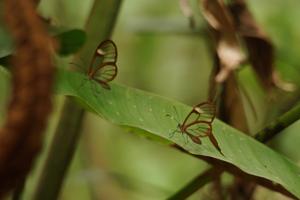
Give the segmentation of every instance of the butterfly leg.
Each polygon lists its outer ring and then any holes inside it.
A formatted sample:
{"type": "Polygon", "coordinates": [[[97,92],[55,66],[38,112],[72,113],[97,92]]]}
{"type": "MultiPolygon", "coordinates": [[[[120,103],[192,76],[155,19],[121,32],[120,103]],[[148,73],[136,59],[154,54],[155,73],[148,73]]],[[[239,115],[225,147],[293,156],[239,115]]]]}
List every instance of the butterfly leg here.
{"type": "Polygon", "coordinates": [[[176,115],[174,119],[179,125],[179,116],[175,106],[173,106],[174,112],[175,110],[175,115],[176,115]]]}
{"type": "Polygon", "coordinates": [[[70,62],[69,64],[75,66],[75,69],[74,68],[70,68],[73,69],[80,72],[84,73],[85,71],[82,67],[82,66],[74,62],[70,62]]]}

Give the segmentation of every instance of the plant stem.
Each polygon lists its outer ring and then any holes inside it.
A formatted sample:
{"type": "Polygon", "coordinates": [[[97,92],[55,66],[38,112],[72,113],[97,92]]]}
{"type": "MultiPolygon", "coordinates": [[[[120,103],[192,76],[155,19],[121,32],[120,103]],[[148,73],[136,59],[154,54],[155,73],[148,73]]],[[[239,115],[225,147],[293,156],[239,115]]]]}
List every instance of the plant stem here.
{"type": "Polygon", "coordinates": [[[80,134],[81,122],[83,118],[84,110],[78,106],[75,102],[69,98],[66,99],[63,107],[62,114],[59,124],[53,139],[47,159],[40,178],[39,179],[37,188],[33,198],[37,200],[41,199],[48,200],[57,199],[63,180],[65,174],[72,159],[80,134]]]}
{"type": "Polygon", "coordinates": [[[185,199],[202,187],[211,181],[215,179],[221,172],[221,171],[214,167],[211,167],[191,181],[186,186],[170,197],[169,196],[168,200],[178,200],[185,199]]]}
{"type": "MultiPolygon", "coordinates": [[[[34,193],[33,200],[51,200],[58,199],[59,192],[63,183],[67,170],[70,164],[80,136],[80,129],[85,110],[81,108],[71,99],[67,98],[63,107],[60,122],[54,135],[54,136],[47,159],[44,165],[41,176],[37,184],[38,185],[34,193]]],[[[94,3],[93,8],[86,26],[86,31],[88,40],[77,57],[90,58],[98,43],[103,40],[108,38],[111,34],[113,29],[122,0],[99,0],[94,3]]]]}
{"type": "Polygon", "coordinates": [[[12,196],[12,200],[20,200],[22,199],[25,186],[25,179],[24,179],[21,184],[17,186],[15,190],[13,192],[12,196]]]}
{"type": "Polygon", "coordinates": [[[285,113],[274,121],[272,122],[263,129],[257,133],[254,137],[257,140],[261,142],[265,143],[270,140],[278,134],[284,129],[286,128],[295,122],[300,119],[300,103],[299,103],[290,110],[289,111],[285,113]]]}

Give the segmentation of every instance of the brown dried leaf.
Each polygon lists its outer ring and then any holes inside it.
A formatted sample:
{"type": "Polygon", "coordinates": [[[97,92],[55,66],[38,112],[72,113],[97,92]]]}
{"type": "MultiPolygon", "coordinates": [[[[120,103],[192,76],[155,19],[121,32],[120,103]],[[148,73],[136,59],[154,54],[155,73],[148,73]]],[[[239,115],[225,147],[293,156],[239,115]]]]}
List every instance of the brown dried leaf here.
{"type": "Polygon", "coordinates": [[[245,112],[240,92],[239,91],[238,84],[236,78],[233,73],[231,74],[226,81],[224,85],[223,98],[220,115],[222,116],[227,123],[240,130],[244,132],[244,133],[248,133],[249,131],[245,112]]]}
{"type": "Polygon", "coordinates": [[[245,42],[248,52],[249,60],[260,80],[265,88],[268,89],[275,85],[280,88],[287,91],[293,90],[294,87],[290,83],[285,83],[276,76],[273,75],[274,71],[274,47],[271,41],[267,35],[259,26],[250,12],[244,0],[235,0],[230,6],[230,8],[237,30],[245,42]]]}
{"type": "Polygon", "coordinates": [[[248,133],[249,131],[246,118],[245,111],[243,105],[242,98],[238,84],[235,74],[230,74],[226,80],[222,83],[216,83],[213,79],[215,76],[216,72],[218,72],[220,67],[220,59],[215,55],[214,66],[211,76],[210,83],[210,87],[209,92],[210,90],[209,98],[213,101],[217,103],[218,107],[218,117],[223,121],[244,132],[244,133],[248,133]]]}
{"type": "Polygon", "coordinates": [[[285,81],[281,79],[281,78],[278,72],[277,71],[273,71],[272,76],[272,78],[274,85],[283,90],[288,92],[292,92],[296,90],[296,86],[293,84],[285,81]]]}
{"type": "Polygon", "coordinates": [[[213,28],[216,33],[216,37],[217,41],[216,48],[217,53],[220,60],[220,64],[221,68],[218,74],[216,75],[215,80],[220,83],[225,81],[231,72],[238,68],[240,64],[244,59],[244,55],[241,50],[235,31],[234,24],[232,20],[231,16],[226,7],[223,0],[203,0],[202,3],[203,9],[203,13],[210,26],[213,28]]]}
{"type": "Polygon", "coordinates": [[[234,32],[234,25],[231,17],[229,12],[227,10],[223,1],[224,0],[202,0],[203,12],[204,16],[208,22],[214,29],[219,31],[222,32],[234,32]]]}
{"type": "Polygon", "coordinates": [[[217,52],[220,59],[221,64],[221,68],[218,74],[216,75],[215,80],[220,83],[225,81],[227,79],[231,72],[238,68],[240,64],[244,59],[244,57],[238,45],[235,44],[235,40],[229,35],[227,33],[225,36],[220,39],[217,48],[217,52]]]}

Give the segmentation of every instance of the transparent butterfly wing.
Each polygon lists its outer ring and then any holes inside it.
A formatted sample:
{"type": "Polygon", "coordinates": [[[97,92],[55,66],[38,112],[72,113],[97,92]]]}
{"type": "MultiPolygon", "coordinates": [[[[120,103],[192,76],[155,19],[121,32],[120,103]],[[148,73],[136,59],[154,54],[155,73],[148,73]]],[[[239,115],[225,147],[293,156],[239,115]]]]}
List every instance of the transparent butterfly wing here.
{"type": "Polygon", "coordinates": [[[211,124],[213,121],[215,117],[216,113],[215,105],[213,103],[207,102],[203,102],[193,107],[192,111],[188,114],[183,123],[183,126],[186,131],[189,134],[196,137],[203,137],[208,136],[211,132],[212,127],[211,124]]]}
{"type": "Polygon", "coordinates": [[[117,48],[115,44],[112,40],[105,40],[99,44],[95,51],[89,68],[89,72],[90,72],[98,68],[102,65],[106,63],[116,63],[117,59],[117,48]]]}
{"type": "Polygon", "coordinates": [[[212,132],[212,126],[210,122],[198,121],[196,122],[195,122],[186,127],[186,132],[195,143],[201,144],[201,142],[200,138],[203,137],[208,137],[210,141],[218,151],[222,154],[221,149],[217,141],[212,132]]]}
{"type": "Polygon", "coordinates": [[[185,131],[191,135],[197,137],[207,137],[212,131],[212,127],[210,123],[202,121],[197,121],[190,124],[185,127],[185,131]]]}
{"type": "Polygon", "coordinates": [[[211,142],[220,153],[223,154],[219,146],[217,141],[214,136],[212,132],[212,123],[216,115],[216,108],[214,104],[210,102],[205,102],[199,104],[195,106],[191,112],[189,113],[184,122],[184,127],[185,131],[189,136],[195,143],[201,144],[201,142],[200,138],[203,137],[208,137],[211,142]]]}
{"type": "Polygon", "coordinates": [[[212,123],[216,115],[216,108],[215,104],[214,104],[210,102],[203,102],[205,103],[201,103],[195,106],[193,110],[199,113],[200,114],[199,121],[204,121],[212,123]]]}
{"type": "Polygon", "coordinates": [[[109,62],[108,63],[104,63],[97,68],[93,77],[93,79],[101,83],[107,84],[107,83],[111,81],[116,77],[117,73],[117,67],[115,63],[109,62]]]}
{"type": "Polygon", "coordinates": [[[184,126],[187,126],[195,122],[200,121],[211,123],[212,123],[215,117],[216,113],[216,108],[214,104],[209,102],[203,102],[205,103],[201,103],[193,107],[192,111],[191,111],[183,122],[184,126]]]}

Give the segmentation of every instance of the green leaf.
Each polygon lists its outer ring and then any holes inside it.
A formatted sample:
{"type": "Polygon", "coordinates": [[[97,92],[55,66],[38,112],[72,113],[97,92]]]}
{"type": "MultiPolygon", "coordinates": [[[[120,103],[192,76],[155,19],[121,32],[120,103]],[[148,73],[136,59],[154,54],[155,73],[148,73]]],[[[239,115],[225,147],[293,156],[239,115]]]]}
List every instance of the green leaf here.
{"type": "Polygon", "coordinates": [[[0,58],[5,57],[11,54],[13,50],[13,43],[11,38],[9,34],[6,30],[5,28],[0,25],[0,58]]]}
{"type": "Polygon", "coordinates": [[[192,154],[208,156],[231,163],[247,173],[256,176],[263,177],[281,185],[293,194],[300,198],[300,168],[295,164],[282,155],[276,152],[265,145],[258,142],[252,138],[229,126],[218,119],[214,120],[213,127],[213,132],[222,150],[224,157],[214,147],[207,138],[203,138],[201,145],[186,140],[182,134],[177,134],[170,139],[169,133],[177,128],[177,123],[175,120],[165,116],[168,114],[175,116],[173,106],[175,106],[179,115],[179,121],[183,121],[192,108],[179,102],[162,97],[143,91],[112,83],[110,84],[111,90],[105,89],[95,82],[89,79],[84,75],[73,72],[63,71],[59,71],[57,78],[57,86],[56,91],[58,94],[72,96],[76,98],[87,107],[95,113],[113,123],[123,126],[131,127],[146,131],[150,134],[155,135],[177,144],[192,154]]]}
{"type": "MultiPolygon", "coordinates": [[[[84,31],[77,29],[66,30],[66,28],[60,27],[49,27],[50,36],[51,35],[57,39],[60,45],[59,54],[64,56],[76,53],[83,45],[85,43],[86,39],[86,35],[84,31]]],[[[7,65],[7,61],[8,59],[14,51],[14,48],[12,39],[9,34],[5,28],[5,27],[0,26],[0,64],[5,65],[7,65]]]]}
{"type": "Polygon", "coordinates": [[[2,124],[4,120],[6,111],[7,103],[7,101],[9,98],[10,84],[9,86],[10,75],[6,69],[1,66],[0,67],[0,124],[2,124]]]}
{"type": "Polygon", "coordinates": [[[59,42],[60,46],[59,50],[59,54],[64,56],[75,53],[82,47],[86,40],[86,35],[84,31],[78,29],[74,29],[60,34],[55,37],[59,42]]]}

